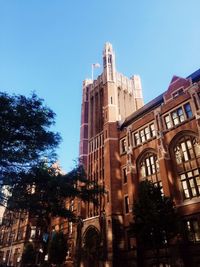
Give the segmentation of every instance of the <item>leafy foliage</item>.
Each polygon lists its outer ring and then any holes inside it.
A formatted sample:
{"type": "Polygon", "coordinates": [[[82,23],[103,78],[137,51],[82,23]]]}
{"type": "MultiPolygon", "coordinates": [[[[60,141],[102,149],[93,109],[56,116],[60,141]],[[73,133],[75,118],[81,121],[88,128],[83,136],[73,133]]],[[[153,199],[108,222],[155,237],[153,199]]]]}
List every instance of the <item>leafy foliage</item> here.
{"type": "Polygon", "coordinates": [[[33,264],[35,263],[36,253],[35,249],[34,248],[32,243],[27,243],[23,252],[22,257],[22,264],[25,265],[29,264],[33,264]]]}
{"type": "MultiPolygon", "coordinates": [[[[0,185],[1,189],[6,186],[11,190],[13,185],[17,183],[22,173],[27,173],[33,166],[37,166],[42,161],[48,158],[48,162],[55,162],[55,149],[60,141],[60,137],[58,133],[55,133],[49,130],[54,123],[55,113],[47,107],[43,105],[43,101],[34,94],[30,97],[26,97],[21,95],[10,95],[0,92],[0,123],[1,127],[0,136],[0,185]]],[[[1,195],[1,203],[5,200],[5,196],[1,195]]]]}
{"type": "Polygon", "coordinates": [[[151,247],[155,248],[161,246],[165,244],[172,238],[177,235],[179,229],[178,224],[178,215],[175,209],[173,201],[168,197],[162,195],[160,188],[156,187],[152,182],[145,180],[147,181],[142,181],[139,185],[138,199],[135,201],[133,209],[134,219],[133,230],[140,246],[147,247],[151,247]]]}
{"type": "Polygon", "coordinates": [[[48,167],[44,165],[32,168],[29,173],[21,172],[19,181],[14,185],[13,192],[8,201],[8,207],[15,212],[20,210],[29,213],[29,216],[35,217],[41,221],[40,225],[48,224],[49,217],[61,217],[66,218],[72,221],[77,221],[79,218],[75,215],[70,207],[66,207],[66,199],[73,199],[77,197],[84,201],[91,202],[98,204],[96,195],[104,192],[104,190],[97,185],[90,183],[87,179],[83,167],[79,165],[70,172],[64,175],[57,171],[56,167],[48,167]]]}
{"type": "Polygon", "coordinates": [[[57,265],[62,264],[65,260],[67,253],[68,249],[67,240],[63,233],[61,232],[55,232],[52,237],[51,241],[50,241],[48,249],[49,261],[50,263],[57,264],[57,265]]]}

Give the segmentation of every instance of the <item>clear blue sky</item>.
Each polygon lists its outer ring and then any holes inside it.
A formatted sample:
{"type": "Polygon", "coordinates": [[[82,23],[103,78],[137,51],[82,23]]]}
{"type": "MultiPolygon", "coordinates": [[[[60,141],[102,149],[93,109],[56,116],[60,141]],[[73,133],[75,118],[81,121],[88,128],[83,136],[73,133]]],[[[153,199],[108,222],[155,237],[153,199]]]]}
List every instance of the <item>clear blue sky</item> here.
{"type": "Polygon", "coordinates": [[[82,80],[91,76],[91,64],[97,62],[101,63],[103,44],[107,41],[112,42],[116,55],[116,63],[118,71],[128,76],[139,74],[142,80],[144,98],[146,103],[166,89],[174,73],[184,77],[200,68],[200,20],[199,16],[200,0],[145,0],[141,1],[137,0],[33,0],[0,0],[0,90],[10,93],[18,93],[28,95],[33,91],[45,100],[45,104],[52,108],[57,115],[56,120],[56,130],[61,133],[63,140],[58,151],[59,158],[62,166],[68,172],[74,165],[74,161],[78,156],[80,117],[82,80]]]}

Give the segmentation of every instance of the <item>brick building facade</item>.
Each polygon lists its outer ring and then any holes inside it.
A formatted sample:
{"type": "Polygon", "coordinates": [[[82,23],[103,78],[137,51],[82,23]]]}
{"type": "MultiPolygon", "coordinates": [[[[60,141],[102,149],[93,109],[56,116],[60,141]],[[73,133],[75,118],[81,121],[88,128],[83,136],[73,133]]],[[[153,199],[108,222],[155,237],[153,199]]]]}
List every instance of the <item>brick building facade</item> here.
{"type": "MultiPolygon", "coordinates": [[[[200,176],[200,70],[199,70],[185,78],[174,76],[165,92],[145,105],[143,102],[141,81],[139,76],[135,75],[129,79],[116,71],[114,52],[111,43],[106,43],[103,53],[103,73],[95,80],[84,80],[83,85],[83,91],[80,134],[80,158],[86,170],[89,179],[105,187],[106,192],[105,196],[97,196],[99,203],[98,207],[91,203],[85,204],[75,199],[66,200],[66,205],[72,210],[83,218],[77,225],[59,218],[53,218],[49,227],[49,231],[63,231],[69,241],[69,252],[67,258],[67,266],[95,267],[137,266],[137,249],[135,240],[130,231],[130,225],[133,220],[132,208],[137,192],[139,182],[146,179],[161,187],[164,194],[171,197],[175,203],[181,218],[184,229],[184,242],[179,246],[167,247],[166,251],[161,251],[159,261],[160,267],[185,266],[195,267],[200,266],[200,176]]],[[[12,218],[12,225],[1,226],[0,241],[0,262],[16,266],[20,265],[21,257],[25,243],[31,240],[37,243],[37,237],[42,236],[28,218],[12,218]]],[[[144,256],[143,266],[158,266],[150,250],[144,256]]],[[[38,246],[38,258],[40,250],[38,246]]]]}
{"type": "MultiPolygon", "coordinates": [[[[180,266],[200,266],[200,261],[198,243],[200,239],[200,219],[199,215],[200,209],[200,146],[199,142],[200,132],[200,70],[185,78],[174,76],[168,88],[165,92],[143,106],[142,90],[139,76],[133,76],[130,80],[116,71],[114,51],[111,44],[106,43],[103,53],[103,72],[95,81],[87,80],[83,82],[83,93],[81,122],[80,157],[87,171],[89,179],[103,185],[107,192],[104,197],[99,197],[100,206],[98,208],[91,204],[82,205],[81,212],[85,219],[81,228],[81,250],[87,251],[86,256],[81,259],[82,266],[134,266],[136,259],[135,241],[129,233],[130,224],[133,220],[132,209],[134,200],[136,196],[139,181],[146,179],[150,180],[154,183],[161,186],[164,194],[173,198],[179,213],[182,218],[185,229],[185,242],[190,259],[177,259],[175,265],[180,266]]],[[[159,266],[169,266],[169,259],[161,258],[159,266]]],[[[144,262],[144,266],[155,266],[151,257],[144,262]]],[[[168,258],[172,257],[172,252],[168,251],[168,258]]]]}

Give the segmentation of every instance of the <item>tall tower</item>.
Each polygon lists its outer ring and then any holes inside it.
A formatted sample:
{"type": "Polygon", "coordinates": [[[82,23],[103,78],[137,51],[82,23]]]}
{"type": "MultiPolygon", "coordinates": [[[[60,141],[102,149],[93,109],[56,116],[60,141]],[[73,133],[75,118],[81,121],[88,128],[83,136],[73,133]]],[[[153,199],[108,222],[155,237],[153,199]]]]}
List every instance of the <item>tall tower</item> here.
{"type": "MultiPolygon", "coordinates": [[[[100,241],[101,251],[105,260],[105,266],[114,266],[120,257],[120,253],[123,241],[123,234],[122,230],[123,220],[123,204],[121,190],[122,190],[121,175],[119,157],[119,130],[118,132],[119,123],[143,105],[142,90],[139,76],[134,76],[130,79],[116,71],[115,56],[111,43],[106,43],[103,52],[103,72],[95,81],[87,80],[83,82],[83,95],[81,121],[80,156],[87,172],[87,175],[90,180],[104,186],[107,193],[102,197],[97,196],[99,203],[98,207],[92,204],[81,205],[84,210],[85,218],[83,221],[82,236],[84,244],[87,244],[87,238],[90,238],[92,234],[90,231],[96,231],[96,235],[100,241]]],[[[89,266],[86,262],[83,266],[89,266]]],[[[96,266],[93,261],[92,266],[96,266]]]]}

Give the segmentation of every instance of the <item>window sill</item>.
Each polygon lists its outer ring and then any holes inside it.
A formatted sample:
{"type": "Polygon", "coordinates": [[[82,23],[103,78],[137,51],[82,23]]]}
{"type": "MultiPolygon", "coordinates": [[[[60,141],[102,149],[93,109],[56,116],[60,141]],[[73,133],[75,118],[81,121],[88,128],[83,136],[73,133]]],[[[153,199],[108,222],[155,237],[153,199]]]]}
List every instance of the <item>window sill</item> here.
{"type": "Polygon", "coordinates": [[[199,197],[195,197],[191,199],[187,199],[183,200],[181,204],[176,206],[179,207],[195,204],[198,203],[200,203],[200,195],[199,197]]]}
{"type": "Polygon", "coordinates": [[[150,142],[155,139],[156,139],[156,136],[155,136],[153,137],[152,137],[144,142],[143,142],[139,144],[134,146],[134,148],[136,148],[144,145],[148,143],[149,142],[150,142]]]}

